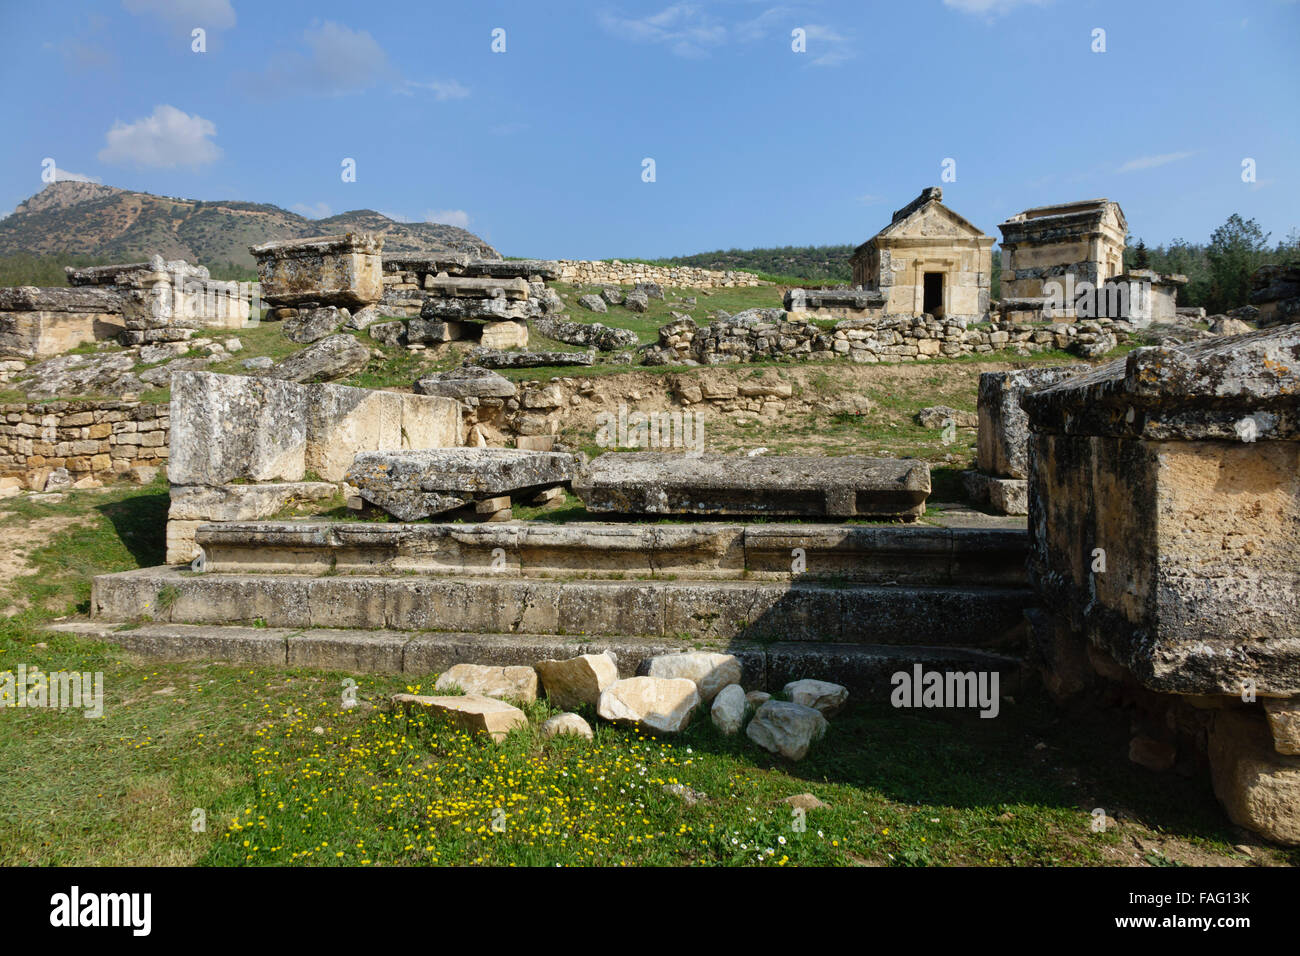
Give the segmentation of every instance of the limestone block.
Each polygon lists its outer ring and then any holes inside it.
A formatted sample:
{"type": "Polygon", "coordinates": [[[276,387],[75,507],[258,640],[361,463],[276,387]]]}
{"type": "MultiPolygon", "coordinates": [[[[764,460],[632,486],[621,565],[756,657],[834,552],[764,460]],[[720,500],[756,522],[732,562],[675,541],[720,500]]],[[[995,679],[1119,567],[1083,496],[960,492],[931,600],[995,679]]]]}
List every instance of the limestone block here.
{"type": "Polygon", "coordinates": [[[383,236],[349,233],[344,235],[277,241],[251,247],[250,251],[256,259],[263,298],[272,305],[293,306],[306,302],[359,308],[381,301],[383,290],[381,257],[383,236]]]}
{"type": "Polygon", "coordinates": [[[704,703],[711,703],[724,686],[740,683],[743,669],[738,658],[730,654],[702,652],[689,652],[680,654],[659,655],[648,659],[643,666],[646,676],[658,678],[684,678],[694,682],[704,703]]]}
{"type": "Polygon", "coordinates": [[[260,481],[299,481],[304,477],[308,419],[302,386],[273,380],[199,372],[178,372],[173,375],[171,415],[169,478],[174,485],[225,485],[240,479],[260,481]]]}
{"type": "Polygon", "coordinates": [[[1231,820],[1275,842],[1287,845],[1300,845],[1300,757],[1280,755],[1273,747],[1266,722],[1259,714],[1222,710],[1215,713],[1209,740],[1209,753],[1214,792],[1225,808],[1231,820]]]}
{"type": "Polygon", "coordinates": [[[513,729],[527,727],[527,718],[523,711],[502,701],[489,697],[472,694],[442,697],[407,694],[396,694],[391,699],[394,705],[411,713],[422,708],[447,716],[454,722],[470,730],[489,734],[493,740],[499,742],[513,729]]]}
{"type": "Polygon", "coordinates": [[[815,709],[825,716],[830,717],[838,713],[847,703],[849,692],[844,686],[830,682],[812,679],[803,679],[785,684],[783,691],[792,702],[815,709]]]}
{"type": "Polygon", "coordinates": [[[746,729],[746,736],[760,747],[793,761],[803,760],[812,743],[824,736],[828,725],[826,718],[817,710],[792,702],[769,700],[760,706],[746,729]]]}
{"type": "Polygon", "coordinates": [[[1300,699],[1264,699],[1264,706],[1276,751],[1281,754],[1292,755],[1300,755],[1300,699]]]}
{"type": "Polygon", "coordinates": [[[739,732],[743,724],[748,702],[742,686],[737,683],[726,685],[714,698],[711,708],[711,718],[715,726],[724,734],[731,735],[739,732]]]}
{"type": "Polygon", "coordinates": [[[561,713],[551,717],[541,724],[539,731],[544,740],[563,735],[572,735],[591,740],[594,735],[591,727],[580,715],[572,713],[561,713]]]}
{"type": "Polygon", "coordinates": [[[701,701],[695,682],[685,678],[659,678],[643,676],[618,680],[602,692],[598,700],[597,711],[602,718],[616,722],[634,725],[650,731],[662,733],[677,733],[688,726],[701,701]]]}
{"type": "Polygon", "coordinates": [[[540,676],[548,701],[558,708],[571,709],[586,705],[596,706],[603,691],[618,680],[617,663],[610,654],[586,654],[566,660],[550,659],[537,662],[536,669],[540,676]]]}
{"type": "Polygon", "coordinates": [[[1028,391],[1056,383],[1090,369],[1085,365],[1024,369],[1008,372],[990,372],[981,374],[979,384],[978,411],[978,441],[977,462],[979,469],[987,474],[1002,477],[1025,479],[1028,475],[1028,418],[1020,406],[1020,399],[1028,391]]]}
{"type": "Polygon", "coordinates": [[[483,348],[490,349],[503,349],[526,348],[528,344],[528,327],[524,322],[504,321],[502,322],[489,322],[484,324],[480,341],[483,348]]]}
{"type": "Polygon", "coordinates": [[[491,666],[460,662],[442,673],[435,684],[435,690],[446,692],[456,687],[467,694],[478,695],[500,699],[504,698],[530,703],[537,699],[538,677],[535,668],[523,666],[491,666]]]}

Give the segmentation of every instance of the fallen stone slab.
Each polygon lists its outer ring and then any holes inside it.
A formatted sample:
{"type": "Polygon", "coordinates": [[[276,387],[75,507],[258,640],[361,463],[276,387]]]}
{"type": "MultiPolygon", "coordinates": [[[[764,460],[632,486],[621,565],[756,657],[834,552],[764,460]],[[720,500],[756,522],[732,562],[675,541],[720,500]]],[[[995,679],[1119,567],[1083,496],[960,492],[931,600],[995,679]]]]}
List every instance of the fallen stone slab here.
{"type": "Polygon", "coordinates": [[[487,368],[479,366],[465,366],[425,376],[415,383],[413,389],[417,394],[434,395],[458,399],[495,397],[500,398],[513,398],[517,393],[517,385],[487,368]]]}
{"type": "Polygon", "coordinates": [[[730,654],[702,652],[663,655],[649,659],[644,666],[645,676],[665,679],[684,678],[695,682],[703,703],[710,703],[725,686],[739,683],[742,677],[742,666],[738,658],[730,654]]]}
{"type": "Polygon", "coordinates": [[[509,351],[479,348],[472,353],[472,358],[481,366],[488,369],[503,368],[520,368],[574,366],[588,367],[594,364],[596,353],[591,351],[583,352],[539,351],[509,351]]]}
{"type": "Polygon", "coordinates": [[[815,709],[791,702],[769,700],[760,706],[746,729],[746,736],[760,747],[793,761],[803,760],[812,743],[825,735],[828,723],[823,715],[815,709]]]}
{"type": "Polygon", "coordinates": [[[603,654],[584,654],[574,658],[562,660],[550,659],[538,661],[535,667],[541,679],[548,700],[555,706],[567,709],[576,708],[584,704],[596,706],[604,690],[618,680],[618,666],[612,655],[603,654]]]}
{"type": "Polygon", "coordinates": [[[648,730],[661,733],[678,733],[688,726],[701,701],[695,682],[685,678],[658,678],[641,676],[616,681],[600,694],[596,711],[602,718],[619,723],[630,724],[648,730]]]}
{"type": "Polygon", "coordinates": [[[728,456],[638,452],[605,454],[593,460],[573,482],[573,491],[592,512],[631,514],[763,515],[893,518],[912,521],[923,514],[931,486],[928,463],[918,461],[858,457],[728,456]]]}
{"type": "Polygon", "coordinates": [[[341,332],[327,337],[303,350],[289,356],[265,372],[265,377],[297,383],[330,381],[351,375],[363,369],[370,360],[370,350],[353,336],[341,332]]]}
{"type": "Polygon", "coordinates": [[[356,487],[361,497],[403,521],[412,521],[458,508],[473,500],[536,491],[571,481],[574,473],[574,457],[563,453],[526,451],[511,449],[457,447],[407,451],[370,451],[358,453],[344,480],[356,487]]]}
{"type": "Polygon", "coordinates": [[[393,705],[410,713],[421,708],[447,715],[457,724],[472,731],[487,733],[497,742],[502,741],[511,730],[527,726],[527,718],[523,711],[502,701],[489,697],[473,694],[461,696],[428,696],[408,694],[395,694],[391,699],[393,705]]]}
{"type": "Polygon", "coordinates": [[[502,699],[510,699],[530,703],[537,699],[538,676],[535,668],[522,666],[492,666],[469,663],[459,663],[441,673],[433,689],[446,692],[458,688],[467,695],[476,695],[502,699]]]}
{"type": "MultiPolygon", "coordinates": [[[[630,330],[610,327],[598,322],[589,323],[563,320],[550,315],[533,319],[533,328],[542,335],[558,341],[583,347],[591,347],[604,352],[638,348],[640,342],[636,333],[630,330]]],[[[605,311],[605,303],[598,296],[585,296],[601,307],[596,311],[605,311]]]]}
{"type": "Polygon", "coordinates": [[[470,277],[478,276],[502,279],[509,278],[537,278],[545,280],[555,280],[560,278],[561,270],[557,262],[549,260],[497,260],[475,259],[468,262],[463,268],[463,274],[470,277]]]}
{"type": "Polygon", "coordinates": [[[305,305],[299,308],[294,316],[287,318],[282,322],[281,331],[285,338],[298,344],[312,344],[337,331],[342,324],[351,318],[348,310],[332,306],[305,305]]]}

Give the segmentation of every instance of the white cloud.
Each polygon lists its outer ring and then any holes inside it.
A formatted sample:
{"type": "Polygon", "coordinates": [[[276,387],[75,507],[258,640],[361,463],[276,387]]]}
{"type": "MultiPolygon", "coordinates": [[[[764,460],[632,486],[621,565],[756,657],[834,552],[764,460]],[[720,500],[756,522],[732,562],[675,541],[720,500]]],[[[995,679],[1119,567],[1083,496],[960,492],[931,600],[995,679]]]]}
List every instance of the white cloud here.
{"type": "Polygon", "coordinates": [[[236,15],[228,0],[123,0],[123,7],[128,13],[147,16],[165,24],[170,29],[188,35],[193,28],[200,27],[210,32],[228,29],[236,24],[236,15]]]}
{"type": "Polygon", "coordinates": [[[600,20],[602,27],[611,34],[624,40],[668,45],[674,54],[689,58],[697,58],[707,55],[709,49],[723,43],[727,37],[727,29],[719,20],[692,3],[680,2],[651,15],[637,18],[619,16],[611,13],[601,13],[600,20]]]}
{"type": "Polygon", "coordinates": [[[438,101],[469,98],[471,90],[455,80],[422,82],[407,80],[403,86],[397,91],[409,96],[415,90],[430,90],[438,101]]]}
{"type": "Polygon", "coordinates": [[[102,183],[102,179],[61,169],[55,166],[55,181],[85,182],[98,184],[102,183]]]}
{"type": "Polygon", "coordinates": [[[425,221],[431,223],[445,224],[464,228],[468,227],[470,220],[468,213],[463,210],[430,210],[425,213],[425,221]]]}
{"type": "Polygon", "coordinates": [[[211,121],[165,104],[156,107],[153,114],[128,124],[118,120],[107,133],[105,147],[97,156],[102,162],[166,168],[180,166],[199,166],[214,162],[221,156],[221,151],[211,139],[216,133],[216,126],[211,121]]]}
{"type": "Polygon", "coordinates": [[[256,77],[255,82],[260,93],[315,93],[335,95],[357,92],[371,87],[394,72],[383,49],[369,32],[363,30],[355,31],[334,21],[312,22],[301,36],[307,52],[284,53],[275,58],[272,66],[256,77]]]}
{"type": "Polygon", "coordinates": [[[1155,168],[1185,159],[1195,155],[1195,150],[1139,157],[1129,160],[1119,167],[1117,172],[1122,173],[1155,168]]]}
{"type": "Polygon", "coordinates": [[[307,203],[295,203],[289,208],[293,211],[310,219],[321,219],[329,217],[332,213],[332,209],[328,203],[321,202],[311,204],[307,203]]]}
{"type": "Polygon", "coordinates": [[[856,56],[856,50],[852,48],[851,38],[823,25],[805,25],[808,55],[812,57],[812,66],[835,66],[856,56]]]}
{"type": "Polygon", "coordinates": [[[1051,0],[943,0],[944,6],[969,14],[996,17],[1010,13],[1013,9],[1023,6],[1041,6],[1051,0]]]}

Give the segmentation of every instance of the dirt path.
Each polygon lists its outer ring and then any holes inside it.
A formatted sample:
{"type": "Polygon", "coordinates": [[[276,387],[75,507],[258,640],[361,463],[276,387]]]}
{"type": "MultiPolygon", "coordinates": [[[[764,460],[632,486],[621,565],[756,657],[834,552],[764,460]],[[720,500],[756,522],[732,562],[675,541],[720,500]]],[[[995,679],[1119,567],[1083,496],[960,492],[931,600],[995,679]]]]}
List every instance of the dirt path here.
{"type": "Polygon", "coordinates": [[[71,516],[59,515],[27,520],[11,518],[0,525],[0,615],[8,617],[28,606],[26,597],[14,593],[13,583],[16,579],[32,572],[33,568],[28,560],[31,553],[44,546],[57,535],[72,528],[87,525],[94,520],[93,515],[71,516]]]}

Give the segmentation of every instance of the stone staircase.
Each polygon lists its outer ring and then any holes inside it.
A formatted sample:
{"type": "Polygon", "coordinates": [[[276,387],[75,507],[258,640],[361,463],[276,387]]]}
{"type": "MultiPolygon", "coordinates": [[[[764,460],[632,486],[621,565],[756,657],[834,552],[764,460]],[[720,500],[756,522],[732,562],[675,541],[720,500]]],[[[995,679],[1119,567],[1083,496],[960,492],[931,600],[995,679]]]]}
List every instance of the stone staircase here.
{"type": "Polygon", "coordinates": [[[1026,536],[1024,530],[812,524],[616,523],[403,524],[350,521],[270,521],[203,525],[195,535],[205,554],[203,571],[166,566],[99,576],[94,580],[91,621],[62,624],[59,629],[109,640],[139,654],[175,659],[196,658],[423,675],[463,662],[530,665],[539,659],[612,649],[625,677],[653,654],[696,648],[727,650],[742,659],[748,687],[776,687],[805,675],[837,680],[856,690],[888,688],[890,674],[921,664],[927,669],[999,671],[1005,688],[1019,672],[1024,610],[1033,601],[1025,579],[1026,536]]]}

